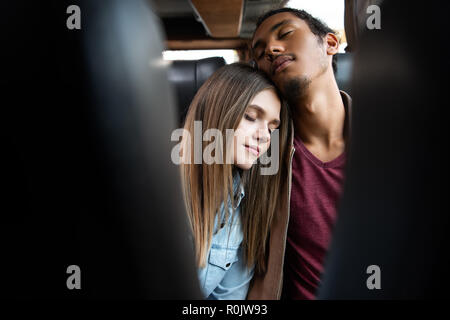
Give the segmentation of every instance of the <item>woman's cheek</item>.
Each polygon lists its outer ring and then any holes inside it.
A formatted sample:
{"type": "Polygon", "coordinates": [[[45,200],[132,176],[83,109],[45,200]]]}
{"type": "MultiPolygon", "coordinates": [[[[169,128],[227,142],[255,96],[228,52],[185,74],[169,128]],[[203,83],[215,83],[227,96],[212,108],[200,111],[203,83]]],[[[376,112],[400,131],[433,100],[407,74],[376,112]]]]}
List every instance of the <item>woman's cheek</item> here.
{"type": "Polygon", "coordinates": [[[261,151],[260,156],[265,153],[266,153],[270,146],[270,142],[268,142],[268,143],[264,145],[265,146],[261,148],[261,151]]]}

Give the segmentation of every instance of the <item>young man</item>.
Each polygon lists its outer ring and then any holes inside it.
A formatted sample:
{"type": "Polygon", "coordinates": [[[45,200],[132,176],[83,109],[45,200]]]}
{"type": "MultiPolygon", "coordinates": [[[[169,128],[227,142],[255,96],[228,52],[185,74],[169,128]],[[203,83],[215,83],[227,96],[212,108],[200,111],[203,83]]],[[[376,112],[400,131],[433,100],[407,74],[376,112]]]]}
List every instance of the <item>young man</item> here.
{"type": "Polygon", "coordinates": [[[258,68],[266,72],[280,90],[289,105],[293,121],[293,130],[291,136],[291,154],[287,156],[287,182],[280,197],[277,215],[272,226],[268,254],[267,272],[263,275],[255,275],[247,299],[314,299],[319,284],[325,257],[331,239],[332,231],[336,218],[336,209],[343,185],[345,158],[345,149],[348,144],[350,108],[351,99],[345,92],[339,91],[334,75],[333,58],[338,51],[339,41],[334,32],[321,22],[304,11],[287,8],[270,11],[260,18],[251,45],[252,56],[258,68]]]}

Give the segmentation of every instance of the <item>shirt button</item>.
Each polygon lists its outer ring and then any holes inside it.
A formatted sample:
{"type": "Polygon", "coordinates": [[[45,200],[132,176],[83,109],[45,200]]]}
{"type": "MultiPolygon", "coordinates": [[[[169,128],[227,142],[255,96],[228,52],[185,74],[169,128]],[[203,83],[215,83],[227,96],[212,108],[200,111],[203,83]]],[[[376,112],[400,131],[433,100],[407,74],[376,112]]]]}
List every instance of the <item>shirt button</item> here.
{"type": "Polygon", "coordinates": [[[229,267],[230,265],[230,263],[228,263],[227,262],[226,267],[229,267]]]}

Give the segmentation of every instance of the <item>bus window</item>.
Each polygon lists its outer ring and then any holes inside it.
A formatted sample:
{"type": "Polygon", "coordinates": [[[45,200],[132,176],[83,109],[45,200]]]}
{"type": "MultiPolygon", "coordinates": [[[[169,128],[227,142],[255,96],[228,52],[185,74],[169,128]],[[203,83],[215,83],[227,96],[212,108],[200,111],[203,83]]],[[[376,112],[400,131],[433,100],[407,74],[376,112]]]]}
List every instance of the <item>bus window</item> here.
{"type": "Polygon", "coordinates": [[[318,0],[314,1],[306,0],[289,0],[286,6],[289,7],[304,10],[327,24],[331,28],[337,32],[340,38],[339,52],[344,54],[347,44],[344,27],[344,11],[345,5],[344,0],[318,0]]]}
{"type": "Polygon", "coordinates": [[[221,50],[169,50],[163,51],[163,59],[167,61],[180,60],[197,60],[212,57],[220,57],[224,58],[225,62],[228,64],[239,61],[239,57],[236,50],[228,49],[221,50]]]}

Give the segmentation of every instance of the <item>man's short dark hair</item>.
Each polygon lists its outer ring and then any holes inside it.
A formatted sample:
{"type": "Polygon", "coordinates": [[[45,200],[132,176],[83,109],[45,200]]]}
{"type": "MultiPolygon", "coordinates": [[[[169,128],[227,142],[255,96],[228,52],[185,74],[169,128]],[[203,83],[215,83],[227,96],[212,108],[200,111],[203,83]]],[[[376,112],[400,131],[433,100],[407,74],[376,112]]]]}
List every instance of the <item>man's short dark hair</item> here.
{"type": "MultiPolygon", "coordinates": [[[[284,7],[286,8],[281,8],[272,10],[265,13],[257,19],[256,29],[269,17],[279,13],[288,12],[293,14],[299,18],[305,21],[309,27],[312,33],[316,35],[320,41],[323,41],[323,37],[328,33],[332,33],[336,35],[336,31],[330,28],[324,23],[320,20],[314,17],[306,11],[292,8],[284,7]]],[[[337,56],[333,54],[332,62],[332,66],[335,73],[337,70],[337,56]]]]}

